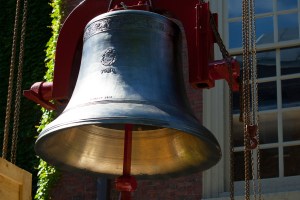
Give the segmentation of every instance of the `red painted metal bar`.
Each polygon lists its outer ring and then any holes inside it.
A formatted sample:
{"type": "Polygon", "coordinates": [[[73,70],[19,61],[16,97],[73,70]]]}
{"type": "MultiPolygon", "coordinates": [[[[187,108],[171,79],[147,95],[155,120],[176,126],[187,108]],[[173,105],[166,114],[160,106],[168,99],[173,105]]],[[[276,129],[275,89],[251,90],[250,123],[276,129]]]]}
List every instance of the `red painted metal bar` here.
{"type": "Polygon", "coordinates": [[[126,176],[130,176],[131,170],[131,162],[132,144],[132,131],[133,125],[131,124],[125,124],[125,133],[124,148],[124,152],[123,169],[123,175],[126,176]]]}
{"type": "Polygon", "coordinates": [[[209,3],[200,3],[196,5],[196,28],[195,26],[196,34],[196,48],[197,54],[195,58],[197,59],[197,65],[193,66],[190,66],[189,71],[190,69],[189,83],[195,88],[211,88],[214,84],[214,80],[209,79],[209,73],[208,66],[209,62],[214,59],[214,41],[213,32],[210,25],[210,16],[211,16],[209,7],[209,3]]]}
{"type": "MultiPolygon", "coordinates": [[[[125,133],[124,146],[123,171],[123,176],[128,177],[126,176],[130,176],[131,170],[131,162],[132,144],[132,125],[130,124],[125,124],[125,133]]],[[[131,198],[131,192],[129,191],[122,191],[121,194],[121,200],[130,200],[131,198]]]]}
{"type": "Polygon", "coordinates": [[[137,187],[137,183],[136,179],[132,176],[131,175],[131,164],[132,144],[132,133],[133,125],[131,124],[125,124],[125,129],[124,148],[123,167],[123,175],[117,178],[115,182],[115,189],[121,192],[121,200],[131,200],[131,192],[133,192],[137,187]]]}

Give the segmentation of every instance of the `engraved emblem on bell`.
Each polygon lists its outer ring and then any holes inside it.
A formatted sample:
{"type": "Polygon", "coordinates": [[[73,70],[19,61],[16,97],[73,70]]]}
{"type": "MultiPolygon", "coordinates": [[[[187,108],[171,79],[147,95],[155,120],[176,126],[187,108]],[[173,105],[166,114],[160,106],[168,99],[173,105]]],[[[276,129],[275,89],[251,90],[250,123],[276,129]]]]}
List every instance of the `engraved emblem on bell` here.
{"type": "Polygon", "coordinates": [[[112,65],[116,60],[116,53],[115,49],[111,48],[109,48],[102,54],[101,59],[101,63],[106,66],[112,65]]]}
{"type": "Polygon", "coordinates": [[[131,174],[139,178],[171,177],[196,172],[207,169],[217,163],[221,156],[219,144],[211,132],[199,123],[190,108],[184,86],[183,75],[184,59],[184,54],[181,41],[185,39],[178,24],[163,16],[152,12],[133,10],[123,10],[110,12],[100,15],[90,21],[85,28],[81,63],[76,85],[71,98],[66,108],[55,120],[45,127],[38,137],[35,148],[38,155],[46,161],[63,169],[88,172],[110,176],[121,175],[123,163],[124,129],[125,124],[132,124],[132,136],[131,174]],[[123,24],[132,18],[136,23],[123,24]]]}

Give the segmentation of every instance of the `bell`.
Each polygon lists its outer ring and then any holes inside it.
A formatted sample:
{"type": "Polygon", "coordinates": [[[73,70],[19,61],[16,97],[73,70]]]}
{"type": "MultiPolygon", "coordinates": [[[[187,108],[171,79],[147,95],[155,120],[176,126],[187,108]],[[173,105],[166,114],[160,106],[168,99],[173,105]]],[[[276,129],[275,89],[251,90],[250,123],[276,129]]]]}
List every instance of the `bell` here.
{"type": "Polygon", "coordinates": [[[182,68],[182,35],[179,25],[164,16],[152,12],[132,10],[110,12],[97,16],[88,23],[85,29],[83,39],[84,40],[81,64],[76,85],[71,98],[65,110],[51,123],[42,131],[38,137],[35,148],[37,154],[46,161],[60,168],[75,171],[86,171],[103,175],[113,176],[122,174],[124,135],[124,124],[133,124],[132,138],[131,174],[138,178],[169,177],[191,173],[207,169],[217,163],[221,156],[220,148],[217,141],[211,133],[197,121],[188,105],[184,87],[182,68]]]}

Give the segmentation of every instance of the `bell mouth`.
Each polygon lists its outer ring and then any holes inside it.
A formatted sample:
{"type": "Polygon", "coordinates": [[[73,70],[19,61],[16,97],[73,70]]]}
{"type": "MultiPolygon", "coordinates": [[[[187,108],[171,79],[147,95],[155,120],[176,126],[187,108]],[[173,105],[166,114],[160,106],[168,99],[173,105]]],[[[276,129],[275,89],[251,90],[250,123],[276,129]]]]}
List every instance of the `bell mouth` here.
{"type": "Polygon", "coordinates": [[[219,145],[214,136],[193,117],[188,113],[174,107],[165,105],[145,104],[121,103],[103,103],[92,104],[82,107],[76,107],[65,111],[56,119],[44,128],[38,137],[35,146],[36,154],[49,163],[61,169],[72,171],[76,171],[112,177],[122,174],[123,170],[124,135],[125,135],[124,124],[132,124],[134,127],[132,133],[132,141],[131,174],[141,179],[166,178],[189,174],[205,170],[211,167],[217,163],[221,157],[221,153],[219,145]]]}
{"type": "MultiPolygon", "coordinates": [[[[132,145],[131,174],[141,179],[154,178],[168,178],[200,171],[208,168],[220,158],[220,151],[211,143],[196,136],[175,129],[146,125],[134,125],[132,133],[132,145]]],[[[68,170],[89,172],[111,176],[121,175],[123,168],[124,129],[122,124],[115,125],[113,124],[97,124],[93,125],[86,125],[69,128],[48,134],[37,140],[36,150],[39,155],[50,163],[60,168],[68,170]]]]}

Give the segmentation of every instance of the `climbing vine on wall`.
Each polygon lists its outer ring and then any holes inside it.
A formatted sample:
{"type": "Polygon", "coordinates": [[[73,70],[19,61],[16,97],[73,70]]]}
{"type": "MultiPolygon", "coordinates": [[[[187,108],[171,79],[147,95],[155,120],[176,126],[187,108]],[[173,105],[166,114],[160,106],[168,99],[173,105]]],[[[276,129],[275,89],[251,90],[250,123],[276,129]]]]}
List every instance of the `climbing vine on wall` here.
{"type": "MultiPolygon", "coordinates": [[[[62,16],[61,11],[62,0],[53,0],[50,4],[52,6],[53,10],[51,14],[52,22],[51,26],[52,30],[52,36],[48,42],[46,46],[46,57],[45,62],[47,69],[47,71],[44,77],[45,81],[53,81],[54,64],[55,54],[56,45],[61,24],[61,20],[62,16]]],[[[38,173],[38,188],[34,199],[41,200],[46,200],[50,199],[49,190],[50,192],[51,187],[55,184],[59,177],[59,172],[53,167],[49,165],[41,159],[38,168],[39,172],[38,173]]],[[[39,132],[48,124],[52,121],[55,113],[42,108],[43,113],[40,124],[38,128],[39,132]]]]}

